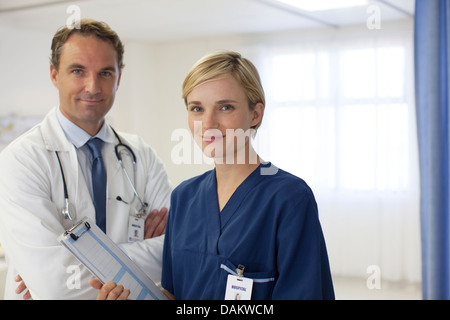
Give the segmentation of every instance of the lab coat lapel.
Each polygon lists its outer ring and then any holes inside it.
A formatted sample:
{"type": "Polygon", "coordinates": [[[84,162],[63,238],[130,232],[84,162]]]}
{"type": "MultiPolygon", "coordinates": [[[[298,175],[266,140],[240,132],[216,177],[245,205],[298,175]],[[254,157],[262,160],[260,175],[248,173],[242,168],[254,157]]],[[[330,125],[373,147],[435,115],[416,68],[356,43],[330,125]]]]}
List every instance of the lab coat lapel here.
{"type": "MultiPolygon", "coordinates": [[[[131,199],[133,194],[130,192],[127,192],[131,194],[124,194],[125,190],[124,191],[125,185],[124,177],[122,177],[123,171],[122,173],[121,167],[116,157],[114,150],[114,144],[105,144],[105,155],[103,159],[105,165],[107,169],[107,194],[110,196],[115,195],[114,198],[119,194],[127,199],[131,199]]],[[[131,169],[130,173],[134,173],[131,169]]]]}
{"type": "Polygon", "coordinates": [[[128,220],[129,212],[131,207],[129,205],[117,200],[117,196],[119,196],[127,201],[132,200],[132,191],[125,179],[125,177],[117,160],[114,150],[114,145],[108,142],[105,146],[105,154],[103,159],[107,170],[107,217],[106,221],[107,225],[107,234],[112,240],[118,243],[127,242],[127,233],[122,230],[124,230],[123,226],[128,224],[128,220]]]}
{"type": "Polygon", "coordinates": [[[95,221],[95,210],[91,196],[81,169],[78,161],[76,152],[75,147],[69,152],[70,162],[70,166],[71,170],[66,174],[67,170],[66,169],[65,174],[69,176],[66,180],[67,180],[69,199],[72,204],[76,205],[76,220],[79,220],[85,216],[89,217],[95,221]]]}
{"type": "Polygon", "coordinates": [[[74,221],[70,222],[68,219],[66,223],[72,223],[86,216],[95,219],[95,212],[89,192],[81,170],[79,165],[75,148],[67,139],[60,125],[56,115],[57,109],[55,108],[47,114],[42,123],[41,129],[42,135],[46,148],[49,152],[58,152],[65,177],[68,191],[69,201],[73,205],[77,204],[75,208],[74,221]]]}
{"type": "Polygon", "coordinates": [[[62,129],[57,118],[57,108],[54,108],[47,114],[42,123],[41,128],[42,136],[46,149],[52,152],[57,151],[65,151],[67,152],[73,149],[73,145],[67,140],[63,130],[62,129]]]}
{"type": "MultiPolygon", "coordinates": [[[[120,216],[127,220],[122,222],[126,224],[128,223],[128,213],[139,205],[137,201],[134,197],[134,192],[120,164],[115,152],[115,146],[119,143],[110,127],[108,125],[108,129],[110,137],[114,137],[111,143],[105,144],[105,153],[104,162],[107,168],[107,192],[108,196],[107,209],[108,217],[115,219],[118,217],[120,208],[126,210],[126,214],[120,216]],[[130,205],[123,206],[123,202],[118,206],[119,203],[117,199],[118,196],[127,202],[134,199],[134,202],[130,205]],[[114,218],[110,216],[114,214],[114,218]]],[[[135,186],[138,190],[138,194],[144,194],[143,190],[139,190],[139,184],[137,183],[140,177],[136,176],[132,161],[131,155],[127,152],[122,154],[122,158],[123,164],[135,186]]],[[[121,137],[122,143],[126,145],[132,145],[126,139],[125,137],[121,137]]],[[[141,159],[137,159],[137,162],[140,163],[141,159]]],[[[142,181],[146,177],[142,177],[142,181]]]]}

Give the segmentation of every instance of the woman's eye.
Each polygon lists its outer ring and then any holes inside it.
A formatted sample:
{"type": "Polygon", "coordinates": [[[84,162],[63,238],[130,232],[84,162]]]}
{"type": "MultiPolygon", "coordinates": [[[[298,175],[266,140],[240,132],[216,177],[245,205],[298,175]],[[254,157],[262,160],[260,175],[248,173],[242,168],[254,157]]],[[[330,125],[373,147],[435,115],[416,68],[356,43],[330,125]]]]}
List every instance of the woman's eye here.
{"type": "Polygon", "coordinates": [[[234,107],[231,105],[225,105],[221,107],[221,110],[225,111],[232,110],[234,107]]]}
{"type": "Polygon", "coordinates": [[[196,107],[192,107],[191,110],[193,112],[201,112],[202,110],[202,108],[197,106],[196,107]]]}

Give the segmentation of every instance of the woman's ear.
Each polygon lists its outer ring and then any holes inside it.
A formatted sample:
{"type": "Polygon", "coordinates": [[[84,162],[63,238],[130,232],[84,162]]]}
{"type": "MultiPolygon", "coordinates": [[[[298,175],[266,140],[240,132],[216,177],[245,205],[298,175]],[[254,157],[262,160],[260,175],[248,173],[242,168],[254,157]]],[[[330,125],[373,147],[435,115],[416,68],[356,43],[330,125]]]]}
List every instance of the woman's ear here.
{"type": "Polygon", "coordinates": [[[258,102],[255,106],[252,112],[253,112],[252,122],[251,123],[251,127],[253,128],[258,125],[259,125],[262,120],[264,114],[265,106],[262,102],[258,102]]]}

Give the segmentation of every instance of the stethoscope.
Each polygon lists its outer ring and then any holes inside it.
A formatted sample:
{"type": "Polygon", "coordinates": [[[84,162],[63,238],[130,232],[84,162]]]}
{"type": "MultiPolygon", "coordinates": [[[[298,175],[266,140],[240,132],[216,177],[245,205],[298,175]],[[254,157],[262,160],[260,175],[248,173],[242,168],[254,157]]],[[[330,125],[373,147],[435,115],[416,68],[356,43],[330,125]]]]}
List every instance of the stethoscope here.
{"type": "MultiPolygon", "coordinates": [[[[123,163],[122,157],[122,153],[127,153],[132,160],[134,177],[132,178],[136,179],[136,157],[132,149],[127,145],[123,143],[118,135],[114,129],[110,127],[118,141],[118,144],[115,145],[115,154],[118,161],[128,181],[133,192],[133,197],[130,201],[126,202],[119,196],[116,197],[116,200],[120,201],[126,204],[131,206],[136,197],[140,204],[140,209],[136,211],[135,215],[139,218],[145,216],[148,203],[143,201],[136,189],[134,184],[130,177],[130,176],[123,163]]],[[[70,203],[67,188],[64,172],[62,166],[59,155],[57,151],[55,151],[58,161],[60,168],[63,183],[64,199],[64,206],[61,213],[64,218],[72,221],[74,217],[72,215],[75,211],[73,205],[70,203]]]]}

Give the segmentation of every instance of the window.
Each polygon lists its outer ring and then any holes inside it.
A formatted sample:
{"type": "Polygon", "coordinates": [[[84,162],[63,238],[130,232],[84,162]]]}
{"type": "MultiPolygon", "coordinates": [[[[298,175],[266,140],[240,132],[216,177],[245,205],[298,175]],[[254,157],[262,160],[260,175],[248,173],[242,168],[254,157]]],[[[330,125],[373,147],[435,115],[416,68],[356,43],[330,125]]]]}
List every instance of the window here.
{"type": "Polygon", "coordinates": [[[406,48],[399,46],[354,49],[305,51],[297,50],[287,53],[276,53],[271,56],[270,84],[271,90],[267,111],[270,115],[263,121],[268,123],[264,134],[269,141],[265,151],[273,162],[302,177],[312,185],[320,188],[362,190],[406,190],[410,184],[409,175],[409,157],[411,109],[407,88],[406,48]]]}
{"type": "Polygon", "coordinates": [[[412,23],[380,32],[346,30],[328,31],[291,40],[288,45],[272,44],[259,51],[258,64],[267,97],[265,115],[254,144],[263,159],[304,179],[312,188],[318,204],[320,217],[326,241],[333,275],[367,278],[367,271],[374,266],[380,268],[383,280],[402,281],[414,283],[420,282],[419,186],[413,83],[412,23]]]}

